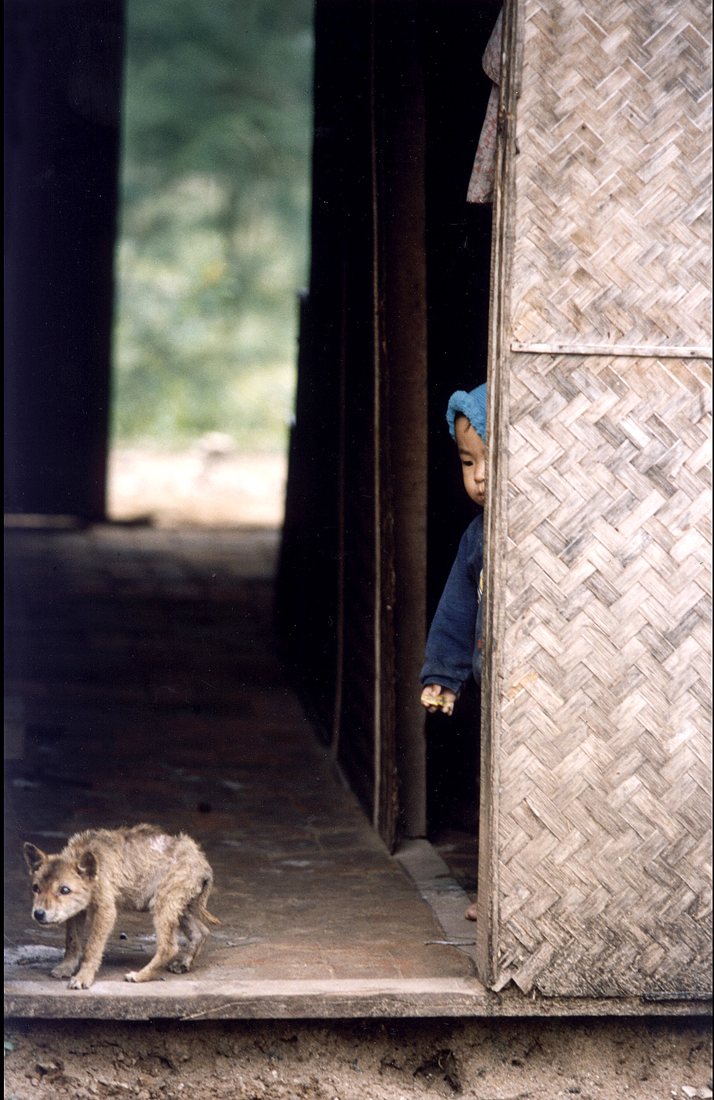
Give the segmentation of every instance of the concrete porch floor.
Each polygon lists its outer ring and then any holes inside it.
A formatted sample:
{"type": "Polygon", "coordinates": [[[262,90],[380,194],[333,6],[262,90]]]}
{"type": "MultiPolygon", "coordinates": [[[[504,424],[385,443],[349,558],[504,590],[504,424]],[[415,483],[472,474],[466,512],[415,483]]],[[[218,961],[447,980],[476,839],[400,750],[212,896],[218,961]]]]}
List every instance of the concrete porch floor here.
{"type": "Polygon", "coordinates": [[[187,532],[101,526],[84,531],[6,531],[6,752],[6,1011],[11,1015],[131,1018],[148,1016],[353,1015],[348,1005],[359,1001],[361,1014],[459,1014],[491,999],[476,979],[471,953],[474,928],[461,914],[468,899],[428,844],[416,841],[402,853],[418,885],[381,844],[353,795],[339,783],[278,662],[272,624],[272,582],[278,547],[277,531],[187,532]],[[192,973],[137,987],[122,980],[124,971],[140,966],[154,950],[149,915],[121,915],[93,988],[74,992],[48,975],[63,947],[63,928],[42,928],[31,922],[27,876],[20,850],[25,839],[53,853],[77,830],[142,822],[192,834],[204,848],[216,874],[211,909],[220,919],[192,973]],[[446,931],[422,894],[434,902],[446,931]],[[444,941],[467,941],[463,950],[444,941]]]}

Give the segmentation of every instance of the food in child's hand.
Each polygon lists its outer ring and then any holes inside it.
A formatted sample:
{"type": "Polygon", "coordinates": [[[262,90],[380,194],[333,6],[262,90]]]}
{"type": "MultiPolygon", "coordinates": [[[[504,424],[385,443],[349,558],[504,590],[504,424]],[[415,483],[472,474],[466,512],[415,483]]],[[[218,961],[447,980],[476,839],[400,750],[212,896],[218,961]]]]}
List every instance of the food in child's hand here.
{"type": "Polygon", "coordinates": [[[450,697],[439,695],[435,695],[425,689],[422,694],[420,700],[423,706],[434,706],[442,709],[445,714],[449,715],[453,713],[454,705],[454,700],[450,697]]]}

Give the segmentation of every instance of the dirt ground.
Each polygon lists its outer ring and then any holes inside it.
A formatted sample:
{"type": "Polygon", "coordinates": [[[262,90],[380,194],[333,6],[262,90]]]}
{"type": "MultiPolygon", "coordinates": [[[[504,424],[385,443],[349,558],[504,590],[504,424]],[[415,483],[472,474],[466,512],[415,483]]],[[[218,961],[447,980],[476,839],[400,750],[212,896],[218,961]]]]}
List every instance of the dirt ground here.
{"type": "Polygon", "coordinates": [[[711,1042],[709,1021],[702,1018],[613,1020],[591,1019],[534,1020],[236,1021],[183,1024],[174,1021],[125,1024],[101,1021],[12,1021],[5,1034],[6,1100],[48,1100],[62,1095],[82,1100],[134,1096],[144,1100],[304,1100],[411,1100],[458,1096],[489,1100],[553,1100],[559,1097],[586,1100],[680,1100],[711,1097],[711,1042]]]}
{"type": "Polygon", "coordinates": [[[189,526],[228,528],[242,525],[262,527],[278,526],[282,523],[287,463],[285,454],[244,454],[231,450],[231,439],[218,433],[210,433],[183,451],[167,451],[154,447],[115,447],[110,456],[108,470],[108,512],[111,519],[123,522],[145,521],[162,528],[189,526]]]}

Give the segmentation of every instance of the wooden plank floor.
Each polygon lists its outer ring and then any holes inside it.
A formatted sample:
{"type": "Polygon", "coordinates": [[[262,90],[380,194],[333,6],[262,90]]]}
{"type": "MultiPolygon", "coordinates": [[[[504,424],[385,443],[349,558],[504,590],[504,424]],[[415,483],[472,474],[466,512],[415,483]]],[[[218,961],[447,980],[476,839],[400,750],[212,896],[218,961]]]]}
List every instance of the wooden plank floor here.
{"type": "MultiPolygon", "coordinates": [[[[443,942],[446,935],[398,862],[388,854],[352,795],[335,779],[326,750],[319,744],[281,670],[271,623],[272,578],[277,548],[276,531],[207,535],[98,526],[85,532],[7,534],[7,689],[10,723],[22,736],[22,756],[8,762],[6,813],[6,949],[8,992],[16,1010],[31,996],[50,1014],[130,1015],[159,1000],[176,1013],[201,1012],[233,982],[245,990],[272,982],[274,996],[301,988],[318,997],[343,981],[368,998],[378,989],[401,991],[459,989],[470,997],[482,995],[470,957],[443,942]],[[97,981],[89,994],[70,991],[48,975],[63,944],[63,929],[33,925],[20,842],[30,840],[45,851],[57,851],[75,830],[152,821],[171,831],[186,830],[204,845],[217,881],[210,907],[220,919],[193,973],[138,987],[122,982],[123,971],[140,966],[154,950],[149,916],[121,914],[97,981]]],[[[461,939],[473,939],[473,926],[464,920],[461,939]]]]}

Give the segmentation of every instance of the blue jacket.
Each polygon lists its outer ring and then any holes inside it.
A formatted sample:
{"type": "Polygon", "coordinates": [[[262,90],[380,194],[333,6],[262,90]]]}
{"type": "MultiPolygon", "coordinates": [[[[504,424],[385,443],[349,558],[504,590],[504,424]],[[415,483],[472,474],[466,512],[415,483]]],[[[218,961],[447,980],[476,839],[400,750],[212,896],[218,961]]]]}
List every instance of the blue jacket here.
{"type": "Polygon", "coordinates": [[[483,557],[483,514],[474,519],[462,537],[456,557],[444,589],[428,635],[426,650],[426,661],[421,672],[422,685],[437,683],[458,693],[471,674],[479,685],[481,681],[481,600],[483,557]]]}

